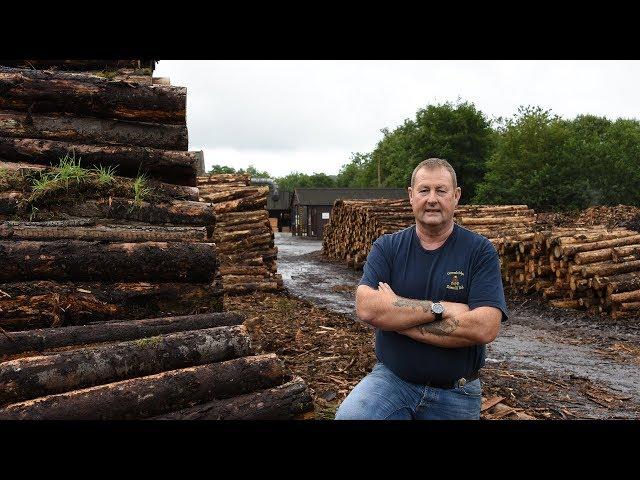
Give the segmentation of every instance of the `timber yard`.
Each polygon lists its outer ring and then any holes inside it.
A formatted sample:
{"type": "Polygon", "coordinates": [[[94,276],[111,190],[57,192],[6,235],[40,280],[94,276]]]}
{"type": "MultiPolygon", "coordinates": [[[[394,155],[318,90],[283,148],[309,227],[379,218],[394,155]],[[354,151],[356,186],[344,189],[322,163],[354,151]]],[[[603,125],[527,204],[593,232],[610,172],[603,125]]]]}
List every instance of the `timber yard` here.
{"type": "MultiPolygon", "coordinates": [[[[396,189],[303,189],[279,193],[274,182],[241,173],[205,173],[203,152],[189,151],[186,118],[187,90],[153,74],[154,62],[85,60],[0,62],[0,369],[0,419],[122,420],[127,419],[264,419],[333,420],[338,406],[375,364],[374,329],[355,316],[355,292],[373,241],[384,234],[396,232],[416,223],[407,197],[396,189]]],[[[488,348],[482,371],[482,420],[636,419],[640,406],[640,208],[626,205],[589,207],[569,214],[537,211],[526,204],[467,204],[455,209],[455,223],[488,238],[498,253],[510,317],[488,348]]]]}

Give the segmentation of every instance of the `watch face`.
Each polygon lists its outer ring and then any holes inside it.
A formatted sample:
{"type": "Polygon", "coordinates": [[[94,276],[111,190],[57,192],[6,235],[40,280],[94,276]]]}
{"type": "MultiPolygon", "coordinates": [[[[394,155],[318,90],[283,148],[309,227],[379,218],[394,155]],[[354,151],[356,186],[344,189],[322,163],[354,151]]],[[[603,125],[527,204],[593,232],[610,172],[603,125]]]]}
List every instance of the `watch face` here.
{"type": "Polygon", "coordinates": [[[444,309],[443,305],[439,303],[434,303],[431,308],[432,312],[436,314],[438,314],[443,313],[444,309]]]}

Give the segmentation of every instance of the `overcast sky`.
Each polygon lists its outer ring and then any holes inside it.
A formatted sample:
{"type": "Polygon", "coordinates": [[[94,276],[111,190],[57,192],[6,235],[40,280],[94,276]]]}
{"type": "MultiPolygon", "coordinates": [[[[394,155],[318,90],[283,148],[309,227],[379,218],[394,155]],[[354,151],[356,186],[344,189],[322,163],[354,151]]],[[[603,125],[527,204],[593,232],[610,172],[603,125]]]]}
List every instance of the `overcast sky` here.
{"type": "Polygon", "coordinates": [[[180,61],[162,60],[157,64],[154,76],[169,77],[172,85],[187,87],[187,118],[190,150],[204,150],[207,169],[215,163],[240,168],[251,164],[278,177],[292,172],[337,174],[341,166],[348,162],[352,152],[370,152],[382,137],[381,128],[393,129],[428,104],[462,99],[472,102],[489,117],[512,116],[520,105],[538,105],[568,119],[585,112],[613,118],[638,118],[640,110],[640,61],[236,61],[180,61]]]}

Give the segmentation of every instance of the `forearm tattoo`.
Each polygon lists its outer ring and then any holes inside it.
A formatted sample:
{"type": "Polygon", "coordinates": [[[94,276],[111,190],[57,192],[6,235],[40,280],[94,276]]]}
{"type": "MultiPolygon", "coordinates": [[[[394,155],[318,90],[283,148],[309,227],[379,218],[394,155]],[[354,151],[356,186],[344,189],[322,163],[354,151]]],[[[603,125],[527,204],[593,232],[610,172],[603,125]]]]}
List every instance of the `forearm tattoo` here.
{"type": "Polygon", "coordinates": [[[456,318],[450,318],[419,325],[418,326],[419,331],[423,334],[432,334],[438,336],[447,336],[456,330],[459,325],[459,320],[456,318]]]}
{"type": "Polygon", "coordinates": [[[399,298],[392,304],[399,307],[408,307],[413,309],[417,311],[421,310],[426,313],[431,313],[431,306],[432,302],[425,300],[415,300],[411,299],[399,298]]]}

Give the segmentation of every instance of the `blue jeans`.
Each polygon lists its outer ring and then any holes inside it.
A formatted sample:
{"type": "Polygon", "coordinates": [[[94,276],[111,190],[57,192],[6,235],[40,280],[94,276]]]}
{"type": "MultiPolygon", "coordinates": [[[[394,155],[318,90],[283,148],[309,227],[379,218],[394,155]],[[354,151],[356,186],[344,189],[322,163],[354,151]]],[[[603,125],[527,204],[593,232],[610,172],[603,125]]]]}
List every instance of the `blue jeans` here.
{"type": "Polygon", "coordinates": [[[378,362],[370,373],[356,385],[337,410],[336,420],[440,420],[479,419],[481,403],[481,381],[477,379],[452,389],[441,389],[408,382],[397,376],[383,364],[378,362]]]}

